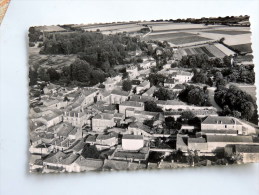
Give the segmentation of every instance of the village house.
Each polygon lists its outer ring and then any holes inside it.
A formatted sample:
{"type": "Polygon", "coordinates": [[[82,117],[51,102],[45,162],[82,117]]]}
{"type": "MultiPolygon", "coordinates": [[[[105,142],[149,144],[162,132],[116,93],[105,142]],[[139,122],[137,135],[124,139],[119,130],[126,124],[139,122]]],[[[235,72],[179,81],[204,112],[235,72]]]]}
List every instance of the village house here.
{"type": "Polygon", "coordinates": [[[246,145],[259,145],[259,144],[258,140],[256,140],[251,136],[245,136],[241,135],[233,136],[227,135],[223,136],[219,135],[208,135],[206,136],[208,147],[208,151],[220,152],[224,151],[224,147],[227,145],[233,145],[237,144],[246,145]]]}
{"type": "Polygon", "coordinates": [[[140,84],[136,87],[136,93],[138,94],[145,90],[150,88],[150,82],[146,80],[140,84]]]}
{"type": "MultiPolygon", "coordinates": [[[[128,169],[133,166],[136,168],[145,166],[147,160],[149,155],[149,148],[147,147],[143,147],[145,148],[141,148],[140,151],[132,150],[115,150],[113,154],[109,157],[108,161],[115,161],[117,165],[116,168],[119,170],[128,169]],[[133,164],[135,161],[135,166],[133,164]],[[118,162],[119,164],[119,165],[117,164],[118,162]],[[120,169],[117,168],[120,167],[120,169]],[[121,164],[122,163],[124,164],[121,164]]],[[[112,167],[114,167],[113,165],[112,167]]]]}
{"type": "Polygon", "coordinates": [[[208,145],[205,138],[201,137],[195,138],[190,138],[189,136],[188,141],[188,149],[193,151],[206,152],[208,151],[208,145]]]}
{"type": "Polygon", "coordinates": [[[152,67],[156,66],[156,62],[155,61],[147,60],[145,61],[142,62],[142,64],[141,62],[139,66],[143,69],[146,70],[150,69],[152,67]]]}
{"type": "Polygon", "coordinates": [[[72,164],[71,166],[73,171],[74,172],[91,171],[98,171],[102,170],[103,164],[104,163],[103,160],[99,159],[89,159],[82,157],[84,156],[79,156],[72,164]]]}
{"type": "Polygon", "coordinates": [[[105,129],[116,126],[116,124],[114,120],[114,115],[112,114],[105,113],[101,113],[99,114],[98,114],[92,118],[92,130],[94,131],[103,132],[105,129]]]}
{"type": "Polygon", "coordinates": [[[49,84],[43,88],[44,94],[57,93],[57,89],[61,87],[58,85],[56,85],[52,83],[51,83],[49,84]]]}
{"type": "Polygon", "coordinates": [[[107,135],[101,134],[99,134],[96,138],[96,145],[97,149],[105,149],[118,144],[118,135],[114,133],[109,133],[111,134],[105,134],[107,135]]]}
{"type": "Polygon", "coordinates": [[[226,130],[222,133],[225,134],[224,132],[230,131],[230,133],[233,133],[233,131],[236,131],[237,134],[242,134],[242,124],[233,117],[223,116],[208,116],[201,124],[201,131],[206,131],[204,132],[209,133],[210,130],[214,131],[216,134],[215,130],[226,130]]]}
{"type": "Polygon", "coordinates": [[[71,153],[69,153],[67,154],[60,151],[52,155],[48,156],[47,158],[43,160],[43,164],[44,168],[43,172],[55,172],[55,170],[63,170],[68,172],[72,172],[73,170],[73,166],[71,166],[72,164],[79,156],[75,154],[71,153]]]}
{"type": "Polygon", "coordinates": [[[143,148],[144,144],[144,139],[143,135],[133,135],[125,134],[124,136],[123,134],[122,141],[122,149],[125,150],[135,150],[135,151],[140,149],[143,148]]]}
{"type": "Polygon", "coordinates": [[[105,85],[105,90],[110,91],[114,89],[116,85],[117,81],[109,77],[108,77],[106,81],[104,82],[103,83],[104,87],[105,85]]]}
{"type": "Polygon", "coordinates": [[[236,144],[234,145],[227,145],[225,148],[225,156],[240,155],[241,155],[242,161],[242,163],[249,163],[258,162],[259,160],[259,145],[244,145],[236,144]]]}
{"type": "Polygon", "coordinates": [[[115,90],[114,89],[111,93],[110,98],[110,102],[108,103],[113,104],[120,104],[128,99],[128,98],[130,94],[130,92],[115,90]]]}
{"type": "Polygon", "coordinates": [[[134,116],[137,120],[137,121],[142,123],[146,120],[151,120],[155,118],[159,113],[156,112],[142,111],[135,110],[134,112],[134,116]]]}
{"type": "Polygon", "coordinates": [[[139,102],[143,102],[144,103],[148,101],[155,101],[158,99],[155,97],[150,96],[136,95],[132,95],[129,100],[132,101],[139,102]]]}
{"type": "Polygon", "coordinates": [[[171,78],[176,80],[176,82],[181,83],[179,84],[184,83],[185,83],[189,82],[192,78],[193,77],[193,73],[188,72],[184,71],[177,71],[179,72],[174,72],[171,74],[171,78]]]}
{"type": "Polygon", "coordinates": [[[157,87],[156,86],[152,86],[152,87],[148,89],[145,93],[142,94],[142,96],[151,96],[152,97],[154,93],[157,89],[157,87]]]}
{"type": "Polygon", "coordinates": [[[130,125],[128,127],[128,133],[130,134],[137,135],[141,135],[149,137],[151,136],[151,131],[150,127],[149,127],[145,125],[141,122],[132,122],[134,123],[130,123],[130,125]]]}
{"type": "Polygon", "coordinates": [[[66,112],[66,111],[64,112],[63,121],[71,124],[76,127],[83,127],[87,122],[88,118],[86,114],[86,113],[79,111],[74,111],[66,112]]]}
{"type": "Polygon", "coordinates": [[[32,120],[35,122],[41,122],[45,124],[47,128],[55,125],[61,122],[62,122],[63,118],[63,114],[61,112],[50,110],[47,111],[49,112],[46,112],[40,117],[32,120]]]}
{"type": "Polygon", "coordinates": [[[170,110],[176,110],[181,109],[185,110],[190,107],[188,106],[190,105],[188,105],[185,103],[181,101],[177,100],[160,100],[156,101],[158,107],[161,107],[163,111],[170,110]]]}
{"type": "Polygon", "coordinates": [[[124,101],[126,102],[122,102],[119,106],[119,113],[121,113],[125,114],[126,117],[133,116],[134,114],[134,112],[135,110],[144,111],[144,103],[140,102],[130,101],[124,101]]]}
{"type": "Polygon", "coordinates": [[[133,65],[129,65],[128,67],[127,65],[126,72],[127,72],[129,77],[131,80],[135,78],[139,75],[138,68],[137,66],[133,65]]]}
{"type": "Polygon", "coordinates": [[[32,145],[29,147],[29,151],[32,155],[33,154],[48,155],[52,150],[51,146],[50,144],[43,143],[36,145],[37,146],[32,145]]]}
{"type": "Polygon", "coordinates": [[[174,88],[176,84],[175,79],[174,79],[169,78],[165,79],[164,83],[164,87],[169,88],[174,88]]]}

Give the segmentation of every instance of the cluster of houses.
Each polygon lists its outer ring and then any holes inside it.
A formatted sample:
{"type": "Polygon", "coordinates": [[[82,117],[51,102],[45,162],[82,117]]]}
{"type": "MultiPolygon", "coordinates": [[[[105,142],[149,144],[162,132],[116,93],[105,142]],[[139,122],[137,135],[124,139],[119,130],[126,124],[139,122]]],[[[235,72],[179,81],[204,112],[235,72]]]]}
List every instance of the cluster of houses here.
{"type": "MultiPolygon", "coordinates": [[[[238,153],[243,155],[243,162],[255,162],[259,160],[259,147],[258,128],[237,118],[225,116],[218,116],[217,111],[214,107],[201,107],[187,104],[178,100],[159,100],[153,95],[157,88],[150,83],[145,75],[140,74],[139,67],[135,65],[129,65],[126,69],[129,78],[132,82],[133,89],[129,91],[122,91],[122,84],[123,80],[121,74],[108,79],[102,83],[103,87],[73,88],[49,84],[45,87],[39,101],[42,103],[31,107],[29,115],[30,121],[30,150],[31,156],[30,165],[31,171],[52,172],[62,171],[75,172],[97,170],[112,170],[129,169],[156,168],[163,167],[163,160],[156,164],[149,162],[150,153],[155,151],[173,153],[180,150],[186,156],[189,150],[197,151],[199,156],[214,156],[220,153],[230,155],[238,153]],[[184,111],[190,111],[202,120],[199,127],[187,124],[183,124],[179,133],[173,136],[169,133],[159,133],[151,128],[143,123],[148,120],[153,120],[153,125],[161,129],[167,117],[174,117],[176,121],[184,111]],[[169,148],[157,147],[153,144],[158,138],[164,140],[173,140],[176,144],[169,148]],[[153,101],[164,112],[154,112],[146,111],[145,103],[149,101],[153,101]]],[[[164,83],[164,87],[176,92],[179,92],[184,89],[184,83],[188,83],[193,76],[192,72],[186,71],[165,66],[159,73],[168,76],[164,83]]],[[[145,71],[155,66],[155,61],[148,59],[139,65],[145,71]]],[[[181,164],[171,161],[170,167],[186,166],[186,163],[181,164]]]]}

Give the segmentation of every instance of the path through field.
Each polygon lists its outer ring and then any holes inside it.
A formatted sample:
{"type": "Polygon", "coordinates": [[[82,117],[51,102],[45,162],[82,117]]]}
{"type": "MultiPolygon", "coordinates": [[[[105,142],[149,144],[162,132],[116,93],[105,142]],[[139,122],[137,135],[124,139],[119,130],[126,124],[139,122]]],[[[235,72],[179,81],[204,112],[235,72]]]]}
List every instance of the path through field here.
{"type": "Polygon", "coordinates": [[[216,111],[222,111],[222,108],[215,102],[214,97],[214,93],[216,89],[215,87],[209,87],[208,89],[207,87],[209,94],[209,100],[213,107],[214,107],[218,110],[216,111]]]}

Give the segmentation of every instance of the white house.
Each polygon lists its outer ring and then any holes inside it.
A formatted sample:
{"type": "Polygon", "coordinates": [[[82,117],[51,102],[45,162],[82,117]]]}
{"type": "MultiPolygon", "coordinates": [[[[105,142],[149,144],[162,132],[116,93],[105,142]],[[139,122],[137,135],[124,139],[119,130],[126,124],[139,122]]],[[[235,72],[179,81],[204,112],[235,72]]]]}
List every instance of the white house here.
{"type": "Polygon", "coordinates": [[[125,150],[138,150],[142,148],[143,148],[144,144],[144,139],[142,135],[133,135],[125,134],[124,136],[123,134],[122,141],[122,149],[125,150]]]}

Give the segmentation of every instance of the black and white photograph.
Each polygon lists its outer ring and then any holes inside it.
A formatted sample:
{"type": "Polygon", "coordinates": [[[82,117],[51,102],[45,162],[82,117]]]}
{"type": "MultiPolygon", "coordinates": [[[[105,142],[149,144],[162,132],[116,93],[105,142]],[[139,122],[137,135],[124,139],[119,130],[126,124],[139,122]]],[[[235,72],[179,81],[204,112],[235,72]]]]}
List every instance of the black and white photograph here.
{"type": "Polygon", "coordinates": [[[256,98],[255,77],[251,39],[249,15],[231,16],[176,19],[103,23],[55,25],[51,26],[33,26],[29,28],[28,36],[29,92],[29,149],[30,155],[29,166],[30,172],[43,173],[152,169],[168,169],[200,166],[227,165],[259,162],[259,134],[256,98]]]}

